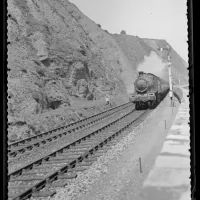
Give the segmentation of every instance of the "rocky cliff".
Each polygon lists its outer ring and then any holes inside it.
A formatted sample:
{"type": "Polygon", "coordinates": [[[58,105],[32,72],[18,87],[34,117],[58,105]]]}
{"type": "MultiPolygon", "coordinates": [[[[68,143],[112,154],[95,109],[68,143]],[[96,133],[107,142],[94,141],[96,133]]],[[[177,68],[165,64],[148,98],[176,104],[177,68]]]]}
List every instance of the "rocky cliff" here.
{"type": "MultiPolygon", "coordinates": [[[[87,17],[73,4],[66,0],[8,0],[8,93],[8,138],[13,140],[22,138],[58,127],[95,113],[100,112],[107,108],[104,104],[105,95],[109,95],[112,100],[111,107],[128,101],[128,93],[133,91],[133,82],[137,76],[138,65],[145,60],[145,56],[149,56],[152,51],[156,52],[157,47],[152,40],[142,39],[138,37],[123,35],[111,34],[104,30],[94,22],[87,17]],[[82,103],[82,107],[76,106],[82,103]]],[[[175,54],[177,64],[174,65],[177,70],[182,70],[183,61],[175,54]]]]}
{"type": "Polygon", "coordinates": [[[62,121],[66,123],[65,119],[60,119],[65,114],[58,114],[56,118],[52,118],[51,114],[42,114],[64,107],[70,107],[76,99],[99,100],[103,99],[107,93],[112,98],[120,95],[121,103],[127,101],[127,95],[126,88],[132,87],[132,78],[136,76],[128,60],[113,38],[80,12],[77,7],[66,0],[8,0],[8,82],[8,108],[9,138],[17,132],[20,135],[28,135],[33,134],[39,131],[45,131],[59,125],[55,121],[62,121]],[[37,116],[35,121],[32,119],[37,116]]]}
{"type": "Polygon", "coordinates": [[[136,71],[137,71],[137,69],[138,65],[144,61],[144,57],[150,55],[151,51],[154,51],[154,49],[149,46],[145,41],[137,36],[134,36],[122,34],[123,35],[117,34],[111,34],[111,36],[115,39],[117,43],[120,47],[126,56],[129,60],[133,69],[136,71]]]}

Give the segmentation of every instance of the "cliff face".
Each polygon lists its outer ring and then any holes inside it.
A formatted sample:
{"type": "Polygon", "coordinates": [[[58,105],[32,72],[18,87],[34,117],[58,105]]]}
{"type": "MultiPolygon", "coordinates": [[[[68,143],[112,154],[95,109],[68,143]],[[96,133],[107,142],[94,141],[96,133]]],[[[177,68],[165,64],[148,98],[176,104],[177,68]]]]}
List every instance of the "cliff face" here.
{"type": "MultiPolygon", "coordinates": [[[[110,34],[99,27],[91,20],[79,11],[75,5],[66,0],[8,0],[8,86],[8,138],[16,137],[23,138],[42,131],[46,131],[101,111],[105,108],[102,102],[107,93],[111,98],[114,106],[128,101],[128,93],[134,91],[134,87],[133,83],[137,76],[138,67],[152,52],[156,52],[159,41],[143,39],[137,37],[125,35],[110,34]],[[79,104],[87,104],[91,102],[91,108],[83,109],[74,109],[79,104]],[[99,102],[98,106],[92,104],[92,102],[99,102]]],[[[183,61],[174,51],[173,67],[179,71],[183,70],[182,67],[183,61]]],[[[181,74],[186,75],[186,71],[181,74]]]]}
{"type": "Polygon", "coordinates": [[[131,63],[132,67],[136,72],[137,70],[138,65],[144,61],[144,57],[150,55],[151,51],[154,51],[154,49],[153,49],[140,38],[136,36],[132,36],[123,34],[124,35],[115,34],[111,34],[111,36],[115,39],[122,50],[131,63]]]}
{"type": "MultiPolygon", "coordinates": [[[[128,60],[117,44],[116,41],[100,28],[92,21],[81,13],[75,6],[66,0],[8,0],[8,70],[8,110],[9,136],[16,132],[23,134],[31,134],[35,132],[47,130],[57,126],[57,123],[48,126],[51,116],[46,121],[41,119],[42,114],[50,111],[64,107],[70,107],[75,99],[100,100],[104,98],[106,93],[112,97],[121,96],[122,102],[127,100],[127,95],[126,88],[132,85],[132,77],[136,76],[128,60]],[[29,119],[39,115],[40,117],[34,123],[29,119]]],[[[51,121],[60,121],[60,116],[51,121]]]]}

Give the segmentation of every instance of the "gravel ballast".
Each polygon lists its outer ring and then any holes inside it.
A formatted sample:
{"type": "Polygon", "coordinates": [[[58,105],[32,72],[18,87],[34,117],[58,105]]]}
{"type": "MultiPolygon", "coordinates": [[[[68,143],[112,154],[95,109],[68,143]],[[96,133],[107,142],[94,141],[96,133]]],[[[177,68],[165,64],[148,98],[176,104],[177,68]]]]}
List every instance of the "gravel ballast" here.
{"type": "Polygon", "coordinates": [[[94,182],[98,180],[99,177],[103,174],[107,173],[108,169],[107,167],[109,163],[112,159],[118,159],[123,153],[124,149],[126,149],[129,144],[134,141],[135,137],[139,134],[144,126],[149,123],[160,109],[165,103],[165,99],[163,102],[146,117],[144,121],[143,121],[137,126],[133,128],[131,132],[114,146],[107,152],[97,159],[97,161],[92,164],[89,169],[83,172],[79,172],[77,178],[69,181],[69,184],[63,188],[57,189],[57,194],[53,197],[45,198],[47,199],[58,200],[74,200],[81,196],[81,195],[86,194],[89,189],[90,189],[94,182]]]}

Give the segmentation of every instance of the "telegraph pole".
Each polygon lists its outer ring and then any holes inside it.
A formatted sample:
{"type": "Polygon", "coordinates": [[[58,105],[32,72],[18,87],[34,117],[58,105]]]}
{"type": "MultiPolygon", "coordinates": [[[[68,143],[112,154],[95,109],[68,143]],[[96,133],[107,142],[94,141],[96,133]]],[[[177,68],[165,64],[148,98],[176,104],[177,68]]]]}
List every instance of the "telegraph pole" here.
{"type": "Polygon", "coordinates": [[[172,105],[172,99],[173,95],[172,88],[172,80],[171,69],[170,56],[168,56],[168,62],[169,60],[168,64],[169,78],[170,91],[169,94],[171,102],[171,107],[172,105]]]}
{"type": "Polygon", "coordinates": [[[173,106],[172,101],[173,94],[172,89],[172,81],[171,68],[171,64],[170,60],[171,62],[171,57],[169,56],[170,52],[170,48],[168,44],[167,43],[167,48],[160,48],[159,50],[162,52],[164,50],[168,51],[167,52],[168,66],[169,80],[170,89],[169,93],[171,104],[171,106],[173,106]]]}

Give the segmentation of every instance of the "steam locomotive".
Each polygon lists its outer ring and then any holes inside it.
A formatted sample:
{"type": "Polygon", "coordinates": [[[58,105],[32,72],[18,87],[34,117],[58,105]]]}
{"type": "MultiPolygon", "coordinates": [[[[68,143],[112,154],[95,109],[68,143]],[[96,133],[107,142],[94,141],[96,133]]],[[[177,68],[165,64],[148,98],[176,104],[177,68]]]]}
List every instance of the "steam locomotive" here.
{"type": "Polygon", "coordinates": [[[141,71],[140,70],[138,77],[135,81],[134,83],[135,91],[134,93],[130,95],[129,100],[134,103],[135,103],[135,109],[138,110],[145,107],[148,108],[152,109],[156,107],[159,102],[165,97],[169,90],[169,83],[164,80],[158,77],[153,74],[149,73],[145,73],[141,71]]]}

